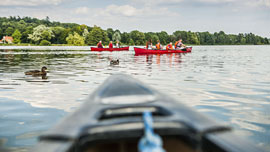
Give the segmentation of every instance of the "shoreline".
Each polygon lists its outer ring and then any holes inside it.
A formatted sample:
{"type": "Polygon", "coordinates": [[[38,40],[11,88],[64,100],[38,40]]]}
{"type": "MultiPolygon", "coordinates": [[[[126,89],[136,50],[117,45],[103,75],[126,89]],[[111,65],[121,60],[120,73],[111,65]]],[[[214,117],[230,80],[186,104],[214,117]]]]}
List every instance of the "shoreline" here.
{"type": "MultiPolygon", "coordinates": [[[[14,46],[16,45],[2,46],[0,44],[0,50],[90,50],[90,47],[97,47],[95,46],[14,46]]],[[[200,46],[210,47],[226,46],[230,47],[231,46],[249,46],[255,46],[253,47],[260,46],[270,46],[270,45],[186,45],[189,46],[195,47],[200,46]]],[[[133,47],[145,47],[143,46],[130,46],[131,49],[133,49],[133,47]]]]}
{"type": "Polygon", "coordinates": [[[90,50],[90,47],[92,46],[0,46],[0,50],[90,50]]]}

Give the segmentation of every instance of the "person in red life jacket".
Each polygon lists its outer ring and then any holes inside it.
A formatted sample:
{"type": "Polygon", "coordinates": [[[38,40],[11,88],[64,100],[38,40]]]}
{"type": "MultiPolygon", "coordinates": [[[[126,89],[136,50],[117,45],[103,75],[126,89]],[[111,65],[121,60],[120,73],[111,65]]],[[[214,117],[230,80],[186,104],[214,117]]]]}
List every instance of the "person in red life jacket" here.
{"type": "Polygon", "coordinates": [[[180,37],[179,41],[176,42],[175,49],[179,49],[187,47],[182,43],[182,39],[180,37]]]}
{"type": "Polygon", "coordinates": [[[99,41],[99,43],[97,45],[98,48],[103,48],[102,41],[99,41]]]}
{"type": "Polygon", "coordinates": [[[113,48],[113,44],[112,41],[110,41],[109,46],[109,48],[113,48]]]}
{"type": "Polygon", "coordinates": [[[163,49],[162,48],[162,47],[159,40],[158,40],[156,45],[156,49],[159,50],[163,49]]]}
{"type": "Polygon", "coordinates": [[[173,50],[173,46],[171,41],[170,44],[169,43],[166,47],[166,50],[173,50]]]}

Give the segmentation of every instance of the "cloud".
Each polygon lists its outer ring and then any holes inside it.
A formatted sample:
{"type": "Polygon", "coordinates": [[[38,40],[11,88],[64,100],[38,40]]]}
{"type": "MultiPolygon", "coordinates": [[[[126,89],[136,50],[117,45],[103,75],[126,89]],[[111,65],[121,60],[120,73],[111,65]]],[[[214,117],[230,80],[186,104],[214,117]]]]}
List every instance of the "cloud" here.
{"type": "Polygon", "coordinates": [[[205,3],[223,3],[230,2],[234,2],[234,0],[197,0],[197,1],[205,3]]]}
{"type": "Polygon", "coordinates": [[[238,6],[244,7],[248,6],[249,7],[259,7],[263,6],[264,7],[269,7],[270,9],[270,0],[195,0],[193,1],[197,2],[195,1],[208,4],[222,4],[227,3],[235,5],[233,6],[237,6],[240,7],[238,6]]]}
{"type": "Polygon", "coordinates": [[[140,10],[139,10],[132,6],[128,5],[116,6],[118,5],[109,5],[106,9],[105,11],[108,13],[110,13],[114,15],[118,15],[130,17],[131,16],[136,16],[137,14],[140,10]]]}
{"type": "Polygon", "coordinates": [[[138,4],[151,7],[159,5],[160,6],[169,5],[167,6],[172,6],[176,4],[184,4],[185,2],[185,6],[187,4],[193,3],[194,4],[204,4],[206,5],[211,4],[215,5],[220,4],[220,5],[227,4],[231,4],[235,6],[239,6],[244,7],[248,6],[251,7],[259,7],[261,6],[270,8],[270,0],[132,0],[132,2],[138,4]]]}
{"type": "Polygon", "coordinates": [[[137,17],[141,18],[162,17],[166,17],[169,15],[171,16],[178,15],[177,13],[171,12],[166,7],[162,7],[158,9],[154,9],[156,8],[146,6],[139,8],[134,7],[130,5],[115,5],[113,4],[108,6],[104,9],[100,8],[99,11],[95,11],[95,16],[98,17],[102,16],[113,17],[117,16],[118,17],[137,17]]]}
{"type": "Polygon", "coordinates": [[[261,6],[268,7],[270,8],[270,0],[247,0],[247,2],[245,4],[249,6],[253,6],[257,7],[261,6]]]}
{"type": "Polygon", "coordinates": [[[0,5],[1,6],[33,6],[48,5],[56,5],[60,4],[63,0],[1,0],[0,5]]]}
{"type": "Polygon", "coordinates": [[[88,14],[89,12],[89,11],[88,7],[79,7],[75,9],[74,12],[76,14],[88,14]]]}
{"type": "Polygon", "coordinates": [[[120,5],[116,5],[116,1],[108,1],[104,0],[89,2],[84,1],[86,0],[45,0],[27,0],[23,2],[19,0],[0,0],[0,14],[4,14],[1,16],[18,16],[16,15],[35,17],[42,19],[49,16],[52,21],[69,22],[81,24],[85,24],[90,26],[97,25],[105,29],[109,27],[123,31],[130,31],[135,29],[146,32],[149,31],[166,31],[169,33],[179,30],[204,31],[215,32],[222,30],[228,33],[247,33],[251,32],[263,36],[270,37],[268,31],[270,24],[268,19],[269,17],[270,0],[187,0],[151,0],[147,1],[143,0],[122,0],[120,5]],[[3,2],[7,3],[9,1],[12,5],[19,6],[15,8],[3,6],[3,2]],[[105,5],[100,5],[103,1],[105,5]],[[59,5],[65,3],[65,5],[59,5]]]}
{"type": "Polygon", "coordinates": [[[185,1],[186,0],[133,0],[134,3],[138,3],[143,5],[146,6],[153,7],[151,6],[161,5],[165,5],[170,4],[170,5],[174,4],[178,4],[185,1]]]}

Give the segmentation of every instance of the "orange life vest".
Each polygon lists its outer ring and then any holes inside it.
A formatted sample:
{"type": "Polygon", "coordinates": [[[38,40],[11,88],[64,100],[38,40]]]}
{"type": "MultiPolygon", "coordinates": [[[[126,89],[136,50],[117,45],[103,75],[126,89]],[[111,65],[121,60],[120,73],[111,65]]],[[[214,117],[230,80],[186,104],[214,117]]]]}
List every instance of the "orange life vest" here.
{"type": "Polygon", "coordinates": [[[176,41],[174,47],[175,45],[175,49],[176,48],[179,41],[176,41]]]}
{"type": "Polygon", "coordinates": [[[160,50],[160,43],[159,43],[157,44],[156,45],[156,49],[160,50]]]}
{"type": "Polygon", "coordinates": [[[166,47],[166,50],[173,49],[173,46],[170,44],[169,43],[166,47]]]}

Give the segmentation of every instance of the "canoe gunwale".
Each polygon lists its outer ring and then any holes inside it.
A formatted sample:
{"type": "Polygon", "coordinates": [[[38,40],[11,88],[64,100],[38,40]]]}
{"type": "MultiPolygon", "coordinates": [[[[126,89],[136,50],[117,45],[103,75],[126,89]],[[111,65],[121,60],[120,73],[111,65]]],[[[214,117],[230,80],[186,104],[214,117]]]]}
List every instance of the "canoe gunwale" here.
{"type": "Polygon", "coordinates": [[[178,53],[190,53],[192,51],[192,47],[188,47],[183,49],[177,50],[164,50],[150,49],[142,48],[134,47],[135,55],[146,54],[163,54],[178,53]]]}
{"type": "Polygon", "coordinates": [[[118,117],[118,115],[105,119],[100,119],[106,110],[110,109],[125,108],[130,107],[135,109],[136,107],[161,107],[171,112],[167,115],[159,116],[153,116],[155,132],[163,136],[172,136],[183,137],[196,149],[203,152],[209,151],[222,152],[265,152],[232,132],[230,127],[214,120],[201,113],[199,113],[170,97],[163,94],[135,79],[126,75],[119,74],[112,76],[103,83],[99,88],[95,90],[81,107],[76,111],[67,117],[56,126],[40,137],[40,141],[33,151],[56,152],[75,151],[85,146],[89,143],[93,143],[100,140],[113,141],[120,139],[142,138],[143,133],[142,112],[138,116],[135,110],[135,116],[124,116],[118,117]],[[110,104],[105,104],[101,102],[103,98],[114,97],[124,95],[152,95],[156,97],[154,102],[138,103],[134,104],[130,103],[123,104],[121,105],[112,103],[110,104]]]}
{"type": "Polygon", "coordinates": [[[91,51],[129,51],[129,46],[125,47],[115,48],[104,48],[90,47],[91,51]]]}

